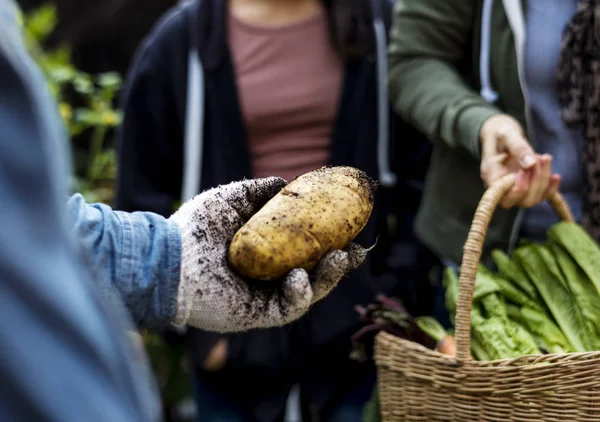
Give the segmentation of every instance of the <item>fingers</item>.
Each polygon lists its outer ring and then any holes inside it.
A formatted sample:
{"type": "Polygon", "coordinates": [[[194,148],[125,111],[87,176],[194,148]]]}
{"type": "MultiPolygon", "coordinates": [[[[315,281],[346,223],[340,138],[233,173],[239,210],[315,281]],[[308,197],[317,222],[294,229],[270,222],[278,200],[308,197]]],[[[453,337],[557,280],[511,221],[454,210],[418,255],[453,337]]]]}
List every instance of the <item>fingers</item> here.
{"type": "Polygon", "coordinates": [[[552,157],[546,154],[542,156],[537,155],[527,140],[521,125],[512,117],[505,115],[495,115],[486,120],[483,125],[480,134],[482,144],[481,175],[484,184],[488,188],[507,174],[516,173],[515,185],[500,202],[500,206],[507,209],[516,206],[529,208],[535,206],[548,197],[549,192],[557,188],[557,180],[552,181],[551,167],[552,157]]]}
{"type": "Polygon", "coordinates": [[[364,263],[369,250],[364,248],[359,245],[351,242],[344,250],[334,250],[327,254],[321,261],[315,270],[313,288],[314,295],[313,299],[313,303],[327,296],[340,281],[350,273],[364,263]]]}
{"type": "MultiPolygon", "coordinates": [[[[250,288],[240,288],[228,292],[228,301],[230,305],[210,314],[207,318],[217,322],[209,328],[215,331],[224,332],[238,332],[252,329],[277,327],[285,325],[296,320],[306,313],[312,304],[313,293],[308,274],[304,269],[294,269],[282,281],[280,286],[259,287],[255,285],[250,288]]],[[[214,300],[222,302],[224,298],[220,297],[214,300]]]]}
{"type": "Polygon", "coordinates": [[[556,174],[553,174],[550,179],[550,182],[547,190],[545,196],[546,199],[550,199],[558,190],[560,185],[561,179],[560,175],[556,174]]]}
{"type": "Polygon", "coordinates": [[[536,205],[546,199],[546,193],[550,184],[551,172],[551,164],[552,158],[546,154],[538,158],[537,164],[529,171],[530,187],[526,195],[521,202],[521,206],[528,208],[536,205]]]}
{"type": "Polygon", "coordinates": [[[483,158],[482,161],[480,170],[482,179],[487,189],[495,182],[508,173],[507,169],[505,164],[508,159],[508,154],[504,153],[499,154],[495,154],[483,158]]]}
{"type": "Polygon", "coordinates": [[[313,303],[318,301],[325,297],[350,270],[349,252],[340,250],[334,250],[327,254],[320,262],[315,270],[313,288],[313,303]]]}
{"type": "Polygon", "coordinates": [[[540,160],[538,164],[528,171],[521,170],[517,174],[514,187],[501,201],[500,206],[507,209],[516,206],[530,208],[535,206],[554,195],[559,189],[561,179],[560,175],[551,173],[551,156],[545,155],[540,158],[540,160]]]}
{"type": "Polygon", "coordinates": [[[271,298],[268,314],[273,326],[279,326],[284,325],[297,319],[306,313],[313,302],[313,290],[311,286],[308,273],[303,269],[294,269],[283,280],[282,292],[279,298],[275,297],[271,298]]]}
{"type": "Polygon", "coordinates": [[[303,269],[294,269],[286,276],[282,282],[281,287],[270,291],[266,290],[263,295],[255,295],[251,300],[253,306],[261,309],[260,315],[254,315],[248,319],[252,320],[252,328],[269,328],[285,325],[298,319],[308,311],[313,301],[313,292],[308,273],[303,269]]]}
{"type": "Polygon", "coordinates": [[[521,129],[517,130],[511,124],[500,127],[497,133],[498,138],[502,142],[508,153],[512,157],[520,164],[521,168],[525,170],[533,168],[538,161],[535,153],[525,137],[521,129]]]}
{"type": "Polygon", "coordinates": [[[515,178],[515,184],[511,190],[504,196],[500,203],[500,206],[506,209],[509,209],[519,204],[527,194],[530,185],[529,176],[527,172],[521,169],[517,174],[515,178]]]}
{"type": "MultiPolygon", "coordinates": [[[[485,186],[489,187],[506,175],[521,170],[532,170],[537,162],[536,154],[528,143],[521,125],[512,117],[505,115],[495,115],[486,120],[482,127],[480,135],[482,145],[481,176],[485,186]]],[[[525,180],[521,180],[520,185],[516,186],[502,202],[501,206],[508,207],[513,206],[521,201],[529,192],[530,187],[525,180]]],[[[536,185],[536,190],[542,188],[536,185]]]]}
{"type": "Polygon", "coordinates": [[[349,266],[348,270],[352,271],[357,268],[364,263],[368,253],[374,246],[372,248],[366,249],[359,245],[355,243],[351,243],[344,249],[348,254],[349,266]]]}
{"type": "Polygon", "coordinates": [[[218,196],[227,202],[233,208],[234,208],[243,220],[247,220],[261,208],[288,183],[283,179],[276,177],[268,177],[270,178],[253,179],[245,180],[228,184],[214,189],[211,193],[218,196]]]}
{"type": "MultiPolygon", "coordinates": [[[[327,296],[338,283],[339,281],[364,262],[366,255],[368,251],[358,245],[352,243],[344,250],[334,250],[327,254],[320,262],[315,270],[312,286],[308,273],[303,269],[294,269],[284,278],[281,291],[266,298],[267,302],[267,309],[263,318],[255,326],[265,328],[284,325],[298,319],[308,311],[311,305],[327,296]]],[[[256,296],[253,300],[259,300],[256,296]]]]}
{"type": "Polygon", "coordinates": [[[527,141],[523,129],[517,120],[508,115],[502,114],[497,114],[487,119],[483,124],[480,133],[482,152],[482,157],[488,157],[505,151],[520,164],[522,169],[530,169],[535,163],[535,153],[527,141]]]}

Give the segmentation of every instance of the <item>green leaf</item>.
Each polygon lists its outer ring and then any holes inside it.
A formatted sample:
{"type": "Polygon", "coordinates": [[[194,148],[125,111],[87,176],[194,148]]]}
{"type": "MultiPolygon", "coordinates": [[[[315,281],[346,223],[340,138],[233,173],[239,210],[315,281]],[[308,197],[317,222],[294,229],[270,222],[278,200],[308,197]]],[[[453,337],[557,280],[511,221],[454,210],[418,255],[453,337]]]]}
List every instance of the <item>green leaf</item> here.
{"type": "Polygon", "coordinates": [[[84,94],[89,94],[94,91],[94,87],[91,78],[86,74],[78,74],[73,81],[73,86],[75,90],[79,93],[84,94]]]}
{"type": "Polygon", "coordinates": [[[575,223],[565,222],[561,222],[552,226],[548,231],[548,237],[566,250],[589,278],[600,294],[600,249],[597,244],[581,226],[575,223]]]}
{"type": "Polygon", "coordinates": [[[577,306],[581,311],[585,323],[588,327],[589,331],[589,342],[590,349],[599,350],[600,346],[600,297],[593,283],[582,269],[563,247],[551,241],[550,247],[570,291],[577,306]]]}
{"type": "Polygon", "coordinates": [[[82,123],[92,126],[101,125],[102,123],[102,113],[92,110],[84,108],[79,108],[75,110],[74,115],[75,120],[82,123]]]}
{"type": "Polygon", "coordinates": [[[110,127],[114,127],[120,124],[121,120],[121,114],[116,112],[112,110],[106,110],[100,113],[100,120],[102,125],[110,127]]]}
{"type": "Polygon", "coordinates": [[[415,318],[415,322],[419,328],[435,341],[439,341],[443,339],[447,334],[443,327],[435,318],[427,316],[421,316],[415,318]]]}
{"type": "Polygon", "coordinates": [[[99,86],[106,88],[119,89],[122,80],[120,75],[116,72],[107,72],[99,75],[96,79],[99,86]]]}
{"type": "Polygon", "coordinates": [[[495,249],[491,253],[493,259],[499,271],[499,275],[511,281],[523,291],[527,294],[529,298],[536,301],[540,301],[541,298],[537,289],[524,270],[518,263],[516,260],[511,260],[509,256],[503,251],[499,249],[495,249]]]}
{"type": "Polygon", "coordinates": [[[565,337],[577,352],[587,351],[587,329],[580,310],[577,306],[572,295],[553,270],[556,264],[550,251],[544,245],[531,245],[517,248],[515,256],[537,288],[555,320],[562,331],[565,337]]]}
{"type": "Polygon", "coordinates": [[[58,65],[58,66],[50,70],[49,75],[52,80],[57,83],[62,84],[72,81],[76,76],[76,72],[71,66],[65,65],[58,65]]]}
{"type": "Polygon", "coordinates": [[[56,9],[53,4],[47,4],[38,8],[29,14],[28,15],[25,20],[25,30],[30,33],[33,38],[39,42],[43,42],[54,30],[57,24],[57,18],[56,9]]]}

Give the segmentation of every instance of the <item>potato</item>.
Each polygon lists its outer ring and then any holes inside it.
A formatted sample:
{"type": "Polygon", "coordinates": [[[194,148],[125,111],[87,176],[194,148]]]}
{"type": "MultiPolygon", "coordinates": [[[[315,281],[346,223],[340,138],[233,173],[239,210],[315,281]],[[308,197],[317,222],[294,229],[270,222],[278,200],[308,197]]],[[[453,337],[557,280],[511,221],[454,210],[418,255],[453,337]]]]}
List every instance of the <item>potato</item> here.
{"type": "Polygon", "coordinates": [[[294,268],[313,269],[323,256],[332,250],[344,248],[358,235],[368,222],[373,208],[375,184],[365,173],[352,167],[339,166],[337,167],[325,167],[305,174],[293,180],[259,210],[234,236],[229,248],[229,263],[240,274],[257,280],[272,280],[280,278],[294,268]]]}

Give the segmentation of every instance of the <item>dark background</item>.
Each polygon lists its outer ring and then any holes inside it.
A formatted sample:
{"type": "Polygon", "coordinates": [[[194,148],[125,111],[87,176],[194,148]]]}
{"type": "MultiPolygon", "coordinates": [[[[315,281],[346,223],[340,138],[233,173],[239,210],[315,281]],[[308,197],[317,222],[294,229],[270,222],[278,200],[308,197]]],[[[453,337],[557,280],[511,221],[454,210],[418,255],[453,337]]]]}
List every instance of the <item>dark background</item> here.
{"type": "MultiPolygon", "coordinates": [[[[178,0],[53,0],[58,12],[58,25],[50,41],[51,45],[65,43],[71,46],[73,63],[82,70],[91,73],[110,71],[116,71],[123,75],[126,73],[135,50],[145,35],[149,33],[152,26],[161,15],[170,7],[176,4],[178,0]]],[[[17,0],[25,13],[47,2],[43,0],[17,0]]]]}

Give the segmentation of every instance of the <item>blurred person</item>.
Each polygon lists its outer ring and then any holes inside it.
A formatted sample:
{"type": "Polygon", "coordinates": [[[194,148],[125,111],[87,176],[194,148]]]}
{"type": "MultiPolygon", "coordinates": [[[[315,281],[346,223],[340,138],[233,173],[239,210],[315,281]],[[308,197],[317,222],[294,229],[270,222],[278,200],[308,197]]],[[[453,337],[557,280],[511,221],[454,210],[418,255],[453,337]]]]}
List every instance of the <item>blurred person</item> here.
{"type": "Polygon", "coordinates": [[[352,244],[347,251],[334,251],[325,256],[311,275],[301,269],[292,270],[277,287],[256,288],[237,277],[227,265],[227,246],[237,229],[286,183],[280,178],[264,178],[232,183],[209,190],[187,202],[169,218],[146,212],[130,213],[114,211],[102,204],[87,204],[80,194],[67,197],[68,158],[66,132],[42,74],[27,54],[17,18],[19,10],[11,0],[0,0],[0,222],[0,295],[2,299],[0,334],[0,413],[5,421],[160,421],[160,400],[142,349],[125,334],[143,326],[153,328],[174,324],[227,332],[282,325],[299,317],[333,288],[341,278],[364,260],[365,250],[352,244]],[[204,237],[193,235],[202,230],[204,237]]]}
{"type": "Polygon", "coordinates": [[[350,361],[351,336],[360,325],[353,306],[370,302],[377,293],[398,294],[407,299],[410,284],[425,283],[423,260],[427,255],[407,229],[421,194],[406,183],[409,172],[419,167],[406,152],[393,149],[395,137],[403,137],[404,145],[420,143],[419,133],[390,117],[386,88],[385,64],[391,4],[388,0],[204,0],[191,2],[169,11],[157,24],[138,51],[128,76],[123,101],[124,118],[119,141],[119,172],[116,207],[127,211],[147,210],[168,216],[183,196],[237,179],[273,176],[289,179],[326,165],[350,165],[361,169],[381,182],[371,220],[356,241],[366,247],[378,243],[370,259],[323,302],[314,306],[307,317],[287,327],[224,336],[191,328],[184,337],[193,367],[194,391],[201,422],[282,421],[290,386],[299,384],[302,415],[304,421],[358,421],[376,379],[373,364],[350,361]],[[394,216],[398,229],[394,239],[387,235],[389,218],[394,216]],[[197,53],[198,61],[187,61],[197,53]]]}
{"type": "Polygon", "coordinates": [[[596,59],[598,55],[597,27],[593,20],[600,10],[595,2],[571,0],[421,0],[399,2],[396,8],[389,49],[390,95],[396,111],[408,121],[412,122],[432,140],[434,145],[424,198],[417,219],[416,229],[421,239],[442,258],[454,264],[460,264],[462,250],[477,204],[485,190],[506,174],[515,174],[515,185],[502,201],[487,231],[483,256],[486,263],[492,265],[489,252],[495,247],[511,252],[522,238],[543,242],[547,229],[559,219],[544,200],[560,188],[576,218],[597,240],[599,235],[598,194],[598,101],[600,97],[596,59]]]}

